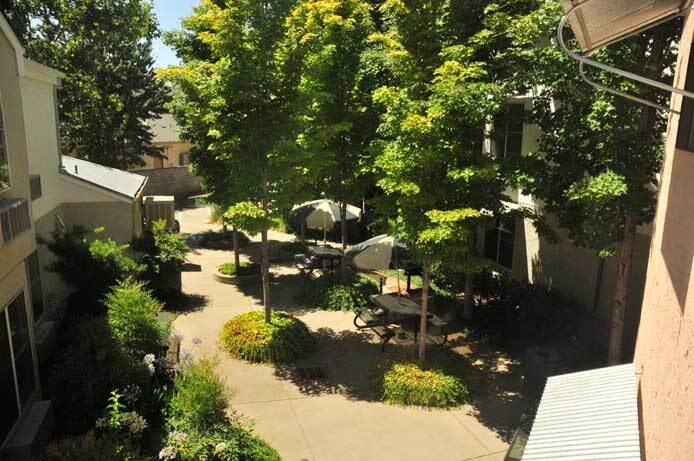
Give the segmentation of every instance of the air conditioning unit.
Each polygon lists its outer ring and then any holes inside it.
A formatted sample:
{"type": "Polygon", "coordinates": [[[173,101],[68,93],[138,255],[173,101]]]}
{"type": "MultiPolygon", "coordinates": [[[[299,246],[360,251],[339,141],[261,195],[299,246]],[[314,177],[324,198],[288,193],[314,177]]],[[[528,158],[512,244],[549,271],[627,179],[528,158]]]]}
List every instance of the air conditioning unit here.
{"type": "Polygon", "coordinates": [[[145,228],[151,228],[152,224],[156,221],[162,220],[166,221],[168,229],[176,229],[175,213],[174,196],[145,196],[143,199],[143,216],[145,228]]]}
{"type": "Polygon", "coordinates": [[[28,204],[27,200],[20,198],[12,198],[10,199],[4,199],[0,200],[0,243],[7,244],[25,231],[31,228],[31,221],[28,204]]]}

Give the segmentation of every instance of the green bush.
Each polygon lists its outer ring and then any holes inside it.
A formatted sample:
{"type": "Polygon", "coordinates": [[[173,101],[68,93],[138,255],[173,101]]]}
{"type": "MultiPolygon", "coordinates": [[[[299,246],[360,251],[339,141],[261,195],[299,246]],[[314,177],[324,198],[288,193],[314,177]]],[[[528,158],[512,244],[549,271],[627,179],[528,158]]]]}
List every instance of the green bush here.
{"type": "Polygon", "coordinates": [[[112,389],[119,388],[123,389],[130,385],[136,385],[142,388],[146,388],[149,377],[140,357],[135,360],[126,355],[117,342],[113,340],[108,322],[104,317],[80,319],[69,329],[61,340],[66,343],[55,350],[46,387],[49,395],[53,401],[58,422],[57,429],[60,434],[78,434],[93,428],[95,420],[102,414],[104,406],[112,389]]]}
{"type": "Polygon", "coordinates": [[[308,250],[308,244],[305,242],[298,241],[285,242],[280,245],[280,250],[293,255],[298,254],[306,254],[308,250]]]}
{"type": "Polygon", "coordinates": [[[157,316],[161,309],[161,305],[144,286],[141,282],[126,281],[115,286],[107,295],[104,302],[108,310],[108,323],[113,337],[124,351],[136,360],[141,360],[147,354],[159,355],[166,346],[169,332],[169,325],[159,320],[157,316]]]}
{"type": "Polygon", "coordinates": [[[369,305],[368,296],[378,292],[377,284],[371,279],[363,275],[359,275],[345,282],[341,282],[338,276],[325,276],[311,282],[307,287],[305,296],[308,304],[316,308],[333,311],[351,311],[369,305]]]}
{"type": "Polygon", "coordinates": [[[71,313],[84,314],[101,314],[105,310],[101,299],[113,284],[132,276],[138,276],[145,267],[126,255],[127,245],[120,245],[111,239],[101,240],[94,238],[104,229],[97,229],[91,233],[78,226],[62,233],[55,232],[51,241],[41,240],[55,256],[55,260],[48,267],[49,271],[56,272],[59,276],[73,291],[68,301],[71,313]]]}
{"type": "MultiPolygon", "coordinates": [[[[208,231],[202,234],[199,242],[201,246],[216,249],[233,249],[233,231],[229,230],[225,231],[208,231]]],[[[250,240],[243,232],[239,231],[238,234],[239,247],[242,247],[248,244],[250,240]]]]}
{"type": "Polygon", "coordinates": [[[251,434],[249,429],[244,427],[237,421],[230,421],[227,417],[228,400],[226,387],[214,371],[214,361],[203,360],[184,366],[174,382],[174,392],[169,404],[168,417],[168,435],[165,440],[165,445],[159,453],[159,459],[188,461],[207,460],[260,461],[271,461],[280,460],[277,452],[264,442],[251,434]]]}
{"type": "Polygon", "coordinates": [[[143,237],[135,241],[134,248],[141,254],[140,261],[145,269],[140,278],[145,280],[159,299],[169,299],[180,293],[180,271],[189,248],[184,237],[168,228],[165,220],[153,222],[152,228],[145,233],[143,237]]]}
{"type": "Polygon", "coordinates": [[[144,456],[140,455],[139,450],[134,446],[124,443],[120,440],[106,436],[96,437],[94,433],[90,431],[85,434],[52,442],[47,448],[45,460],[49,461],[135,461],[148,459],[144,456]]]}
{"type": "Polygon", "coordinates": [[[235,357],[252,362],[284,362],[302,358],[312,353],[315,347],[315,340],[307,326],[296,318],[286,314],[272,312],[270,324],[264,321],[264,313],[259,310],[238,315],[224,325],[220,334],[220,344],[235,357]]]}
{"type": "Polygon", "coordinates": [[[185,431],[193,429],[200,430],[205,430],[226,421],[227,397],[227,390],[224,384],[214,371],[215,364],[210,360],[200,360],[194,364],[184,367],[174,381],[174,394],[170,402],[168,411],[169,419],[169,424],[173,430],[185,431]]]}
{"type": "Polygon", "coordinates": [[[433,407],[446,408],[458,406],[464,402],[468,396],[470,387],[478,382],[477,372],[463,357],[448,351],[435,351],[431,350],[426,362],[422,363],[400,351],[392,351],[384,354],[374,367],[372,378],[379,397],[384,402],[395,405],[433,407]]]}
{"type": "Polygon", "coordinates": [[[224,275],[231,276],[235,275],[242,276],[259,275],[261,270],[259,264],[253,263],[241,263],[238,268],[234,263],[226,263],[219,266],[218,269],[219,272],[224,275]]]}

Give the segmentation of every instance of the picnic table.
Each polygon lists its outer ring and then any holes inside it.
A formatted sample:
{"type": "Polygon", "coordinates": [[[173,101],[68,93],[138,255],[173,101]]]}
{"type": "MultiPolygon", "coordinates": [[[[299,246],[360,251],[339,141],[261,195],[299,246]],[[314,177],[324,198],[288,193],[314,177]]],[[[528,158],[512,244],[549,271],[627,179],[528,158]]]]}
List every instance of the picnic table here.
{"type": "MultiPolygon", "coordinates": [[[[370,329],[382,339],[382,348],[396,335],[390,325],[398,326],[404,331],[413,335],[415,343],[418,335],[421,316],[421,306],[414,300],[406,296],[399,297],[395,294],[378,294],[370,296],[370,300],[376,308],[363,308],[356,311],[354,323],[358,330],[370,329]]],[[[447,341],[447,322],[432,313],[427,314],[427,337],[442,347],[447,341]]]]}
{"type": "Polygon", "coordinates": [[[325,270],[332,272],[339,266],[342,260],[342,251],[333,248],[324,246],[308,246],[307,254],[299,254],[295,255],[295,266],[301,271],[302,275],[309,275],[315,270],[325,270]]]}
{"type": "MultiPolygon", "coordinates": [[[[414,265],[403,267],[404,274],[406,278],[406,289],[409,293],[411,290],[411,277],[414,275],[422,275],[422,266],[414,265]]],[[[377,270],[366,273],[367,275],[371,274],[371,278],[377,278],[379,283],[379,293],[383,294],[383,289],[385,285],[387,278],[392,276],[391,274],[377,270]]]]}

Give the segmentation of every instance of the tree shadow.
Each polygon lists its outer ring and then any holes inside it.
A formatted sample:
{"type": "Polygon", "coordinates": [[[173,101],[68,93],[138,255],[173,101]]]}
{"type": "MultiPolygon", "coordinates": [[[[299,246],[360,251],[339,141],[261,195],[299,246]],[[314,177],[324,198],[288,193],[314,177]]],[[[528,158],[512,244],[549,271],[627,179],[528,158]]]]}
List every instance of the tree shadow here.
{"type": "Polygon", "coordinates": [[[208,297],[204,295],[196,294],[181,293],[178,295],[170,298],[165,301],[165,311],[173,313],[183,313],[199,311],[205,308],[209,301],[208,297]]]}
{"type": "Polygon", "coordinates": [[[376,396],[370,383],[369,372],[382,353],[380,343],[374,342],[372,334],[365,332],[346,330],[338,332],[330,328],[325,327],[318,329],[315,333],[317,344],[316,352],[310,357],[290,364],[280,364],[275,366],[275,375],[279,378],[293,383],[302,394],[309,396],[314,396],[340,394],[351,400],[368,401],[376,401],[376,396]]]}

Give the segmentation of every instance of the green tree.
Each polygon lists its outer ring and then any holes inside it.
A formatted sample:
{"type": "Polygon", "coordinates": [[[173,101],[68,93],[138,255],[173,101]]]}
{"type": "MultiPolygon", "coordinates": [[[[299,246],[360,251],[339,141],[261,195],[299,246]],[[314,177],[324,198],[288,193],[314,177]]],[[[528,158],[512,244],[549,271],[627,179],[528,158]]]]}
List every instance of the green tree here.
{"type": "Polygon", "coordinates": [[[12,16],[15,27],[23,29],[17,33],[24,39],[28,54],[34,59],[65,73],[59,100],[62,148],[66,152],[74,152],[80,157],[105,165],[125,169],[131,166],[143,164],[144,155],[161,156],[160,149],[151,146],[152,134],[144,121],[161,115],[169,94],[163,83],[155,78],[153,67],[152,40],[158,36],[158,25],[150,2],[145,0],[68,0],[24,1],[13,2],[12,16]]]}
{"type": "Polygon", "coordinates": [[[282,51],[285,60],[297,60],[301,68],[298,90],[296,116],[299,120],[298,145],[308,153],[303,158],[319,169],[317,173],[320,193],[340,204],[342,244],[344,252],[347,246],[347,205],[362,198],[371,178],[364,174],[363,166],[370,163],[368,146],[374,136],[379,121],[370,96],[376,85],[375,76],[362,66],[361,56],[369,46],[368,39],[375,31],[368,3],[358,0],[307,0],[298,4],[288,19],[288,28],[282,51]]]}
{"type": "MultiPolygon", "coordinates": [[[[489,12],[494,32],[509,35],[513,45],[496,56],[497,62],[508,69],[517,92],[521,94],[533,88],[541,88],[528,115],[529,121],[538,125],[542,132],[538,149],[522,161],[517,169],[519,182],[525,189],[543,202],[545,210],[556,216],[572,242],[596,250],[601,257],[615,257],[617,268],[611,325],[608,362],[614,365],[622,360],[623,325],[637,226],[652,221],[654,214],[666,119],[663,113],[588,86],[578,76],[577,63],[550,42],[562,13],[559,1],[541,2],[538,9],[525,16],[511,18],[500,9],[489,12]]],[[[676,22],[669,22],[603,49],[593,56],[597,60],[661,81],[672,81],[671,72],[677,55],[673,50],[679,39],[680,27],[676,22]]],[[[609,73],[591,72],[591,76],[602,84],[638,95],[667,107],[670,95],[648,87],[634,84],[609,73]]]]}
{"type": "Polygon", "coordinates": [[[496,159],[482,149],[486,122],[501,106],[505,88],[491,80],[481,52],[488,41],[477,34],[482,26],[483,13],[482,2],[386,0],[381,8],[386,32],[374,37],[383,47],[395,83],[377,90],[373,97],[386,109],[379,128],[381,153],[375,162],[383,175],[379,185],[387,195],[394,197],[398,211],[395,226],[402,237],[419,251],[423,259],[423,287],[419,350],[419,359],[424,361],[431,264],[436,261],[455,262],[469,272],[482,264],[470,247],[470,238],[485,221],[487,212],[500,212],[503,184],[496,159]]]}
{"type": "MultiPolygon", "coordinates": [[[[204,184],[212,194],[212,201],[229,205],[245,201],[262,211],[264,222],[269,223],[278,210],[284,209],[300,190],[306,170],[293,165],[304,165],[299,159],[300,152],[292,141],[291,107],[297,82],[297,66],[293,60],[281,59],[279,51],[286,28],[286,19],[294,5],[294,0],[268,2],[255,0],[221,1],[203,0],[191,16],[183,22],[184,31],[166,36],[183,60],[183,66],[162,71],[162,75],[180,87],[181,91],[175,97],[173,108],[186,137],[198,145],[198,151],[190,157],[195,170],[203,175],[204,184]]],[[[261,270],[263,277],[263,296],[267,322],[270,318],[270,300],[268,227],[261,228],[261,270]]]]}

